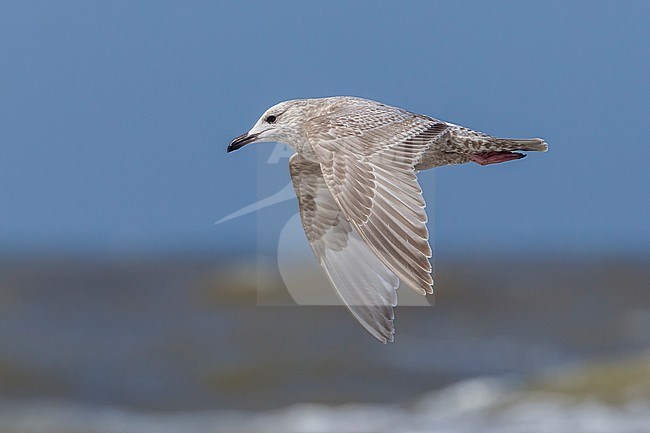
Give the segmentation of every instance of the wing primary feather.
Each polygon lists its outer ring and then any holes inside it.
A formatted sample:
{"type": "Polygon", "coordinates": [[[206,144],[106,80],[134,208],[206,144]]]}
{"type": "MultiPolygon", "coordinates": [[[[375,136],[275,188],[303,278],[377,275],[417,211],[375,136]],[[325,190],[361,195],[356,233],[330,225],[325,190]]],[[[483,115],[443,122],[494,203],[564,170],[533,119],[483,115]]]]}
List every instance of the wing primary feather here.
{"type": "MultiPolygon", "coordinates": [[[[397,305],[396,289],[399,285],[399,278],[375,254],[367,244],[353,228],[327,186],[319,164],[310,162],[296,154],[290,160],[290,170],[292,181],[298,200],[302,224],[312,249],[331,284],[342,301],[367,332],[383,343],[394,341],[393,307],[397,305]]],[[[364,210],[351,207],[351,211],[357,211],[362,215],[364,210]]]]}

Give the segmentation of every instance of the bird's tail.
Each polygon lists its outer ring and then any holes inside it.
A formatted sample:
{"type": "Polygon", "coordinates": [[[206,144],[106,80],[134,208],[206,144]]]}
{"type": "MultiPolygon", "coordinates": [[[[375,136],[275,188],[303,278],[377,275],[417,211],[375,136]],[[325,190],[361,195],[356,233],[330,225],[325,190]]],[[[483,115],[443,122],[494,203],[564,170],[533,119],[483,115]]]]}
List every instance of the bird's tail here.
{"type": "Polygon", "coordinates": [[[547,152],[548,146],[541,138],[521,139],[498,138],[460,126],[453,125],[448,137],[449,151],[467,155],[468,159],[482,165],[498,163],[522,158],[526,155],[516,151],[536,151],[547,152]]]}
{"type": "Polygon", "coordinates": [[[486,165],[504,162],[524,158],[526,155],[517,151],[534,151],[547,152],[548,146],[543,140],[538,138],[530,139],[511,139],[493,138],[491,137],[487,139],[482,138],[480,150],[471,152],[467,157],[472,161],[482,165],[486,165]]]}
{"type": "Polygon", "coordinates": [[[508,139],[498,138],[494,140],[494,145],[492,150],[503,151],[535,151],[546,152],[548,149],[548,145],[544,140],[539,138],[525,139],[508,139]]]}
{"type": "Polygon", "coordinates": [[[449,143],[451,146],[450,151],[454,151],[460,153],[474,153],[494,151],[498,152],[503,151],[539,151],[544,152],[548,150],[548,147],[544,140],[539,138],[522,139],[512,138],[499,138],[460,126],[454,125],[449,132],[449,143]]]}

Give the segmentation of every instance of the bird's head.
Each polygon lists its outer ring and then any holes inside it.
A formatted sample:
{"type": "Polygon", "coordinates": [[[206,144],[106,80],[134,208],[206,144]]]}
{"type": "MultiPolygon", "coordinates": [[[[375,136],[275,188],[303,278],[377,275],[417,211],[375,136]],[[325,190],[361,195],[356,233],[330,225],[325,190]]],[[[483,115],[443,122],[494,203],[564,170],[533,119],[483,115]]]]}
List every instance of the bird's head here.
{"type": "Polygon", "coordinates": [[[247,144],[258,142],[277,142],[284,143],[296,148],[300,142],[304,142],[304,125],[310,113],[308,100],[291,100],[279,103],[268,109],[259,119],[249,131],[235,138],[227,147],[227,152],[231,152],[239,149],[247,144]]]}

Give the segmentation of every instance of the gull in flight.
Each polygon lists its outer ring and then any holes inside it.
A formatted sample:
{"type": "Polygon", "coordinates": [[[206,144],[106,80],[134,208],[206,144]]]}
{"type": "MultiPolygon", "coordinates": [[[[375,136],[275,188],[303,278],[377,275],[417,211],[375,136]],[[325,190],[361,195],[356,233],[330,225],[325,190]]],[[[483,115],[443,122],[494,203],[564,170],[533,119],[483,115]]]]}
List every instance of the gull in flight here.
{"type": "Polygon", "coordinates": [[[547,151],[547,144],[541,139],[510,139],[498,138],[457,125],[374,101],[355,97],[342,96],[312,99],[288,100],[269,108],[249,131],[235,138],[228,146],[227,153],[254,142],[280,142],[291,146],[296,152],[289,160],[291,179],[297,197],[303,229],[314,253],[336,292],[354,316],[371,335],[385,343],[394,340],[393,308],[398,304],[396,290],[401,281],[423,295],[433,293],[430,258],[432,254],[428,239],[427,218],[422,191],[417,179],[418,171],[440,166],[473,162],[486,165],[519,159],[526,156],[516,151],[547,151]]]}

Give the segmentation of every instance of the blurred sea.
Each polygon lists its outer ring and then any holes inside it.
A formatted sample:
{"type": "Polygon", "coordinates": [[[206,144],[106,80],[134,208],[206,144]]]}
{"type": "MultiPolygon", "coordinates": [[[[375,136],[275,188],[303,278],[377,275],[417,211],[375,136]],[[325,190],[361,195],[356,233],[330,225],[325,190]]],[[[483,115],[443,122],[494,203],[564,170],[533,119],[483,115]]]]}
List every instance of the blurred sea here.
{"type": "MultiPolygon", "coordinates": [[[[650,269],[647,258],[601,257],[461,259],[436,262],[436,305],[432,307],[401,307],[396,310],[397,342],[384,346],[369,337],[342,306],[296,306],[287,293],[278,272],[266,259],[249,261],[226,257],[180,255],[124,258],[4,256],[0,258],[0,433],[127,432],[417,432],[650,432],[650,269]],[[259,306],[261,281],[265,306],[259,306]]],[[[300,275],[306,282],[312,278],[318,290],[331,290],[314,276],[300,275]]],[[[295,274],[309,273],[296,261],[295,274]]]]}

